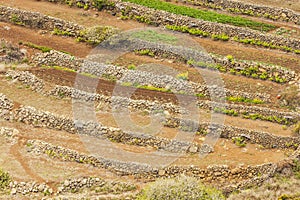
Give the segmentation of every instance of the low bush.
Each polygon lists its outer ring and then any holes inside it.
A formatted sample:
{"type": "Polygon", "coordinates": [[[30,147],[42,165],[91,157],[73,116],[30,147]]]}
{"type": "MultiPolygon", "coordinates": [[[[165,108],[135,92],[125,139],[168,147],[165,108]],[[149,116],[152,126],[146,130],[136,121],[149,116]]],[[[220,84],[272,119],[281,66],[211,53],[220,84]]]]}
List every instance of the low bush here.
{"type": "Polygon", "coordinates": [[[2,191],[6,189],[9,185],[9,184],[11,181],[11,179],[8,173],[3,171],[4,170],[0,169],[0,191],[2,191]]]}
{"type": "Polygon", "coordinates": [[[232,142],[236,145],[240,147],[245,147],[246,146],[246,142],[244,138],[240,137],[233,137],[232,140],[232,142]]]}
{"type": "Polygon", "coordinates": [[[185,73],[181,73],[176,76],[177,79],[179,79],[187,81],[189,78],[189,73],[187,72],[183,72],[185,73]]]}
{"type": "Polygon", "coordinates": [[[298,124],[295,124],[293,131],[295,135],[300,136],[300,122],[296,123],[298,124]]]}
{"type": "Polygon", "coordinates": [[[225,198],[221,192],[216,189],[207,186],[200,182],[195,178],[183,176],[178,177],[166,179],[159,179],[145,187],[138,196],[136,200],[221,200],[225,198]]]}

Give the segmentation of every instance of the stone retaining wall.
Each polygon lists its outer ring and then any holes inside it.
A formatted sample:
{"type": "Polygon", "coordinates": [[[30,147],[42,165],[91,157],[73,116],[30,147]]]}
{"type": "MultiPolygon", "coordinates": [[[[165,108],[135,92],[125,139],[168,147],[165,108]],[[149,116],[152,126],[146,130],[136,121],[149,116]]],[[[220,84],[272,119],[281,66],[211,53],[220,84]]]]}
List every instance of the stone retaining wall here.
{"type": "MultiPolygon", "coordinates": [[[[270,34],[264,34],[258,31],[255,31],[247,28],[237,27],[229,25],[206,21],[184,16],[174,14],[163,11],[153,9],[142,6],[136,4],[125,2],[118,0],[107,0],[106,5],[101,9],[107,9],[112,10],[113,13],[128,17],[136,20],[143,19],[140,21],[150,24],[158,26],[173,25],[182,26],[186,26],[194,28],[207,32],[211,34],[225,34],[232,38],[237,37],[240,39],[258,39],[259,41],[268,43],[276,46],[285,47],[289,47],[295,50],[300,50],[300,44],[297,39],[290,38],[286,38],[281,36],[277,36],[270,34]]],[[[83,1],[75,1],[89,5],[89,7],[93,7],[92,1],[88,0],[83,1]]],[[[60,2],[65,3],[64,1],[58,0],[51,0],[51,2],[60,2]]]]}
{"type": "MultiPolygon", "coordinates": [[[[251,61],[234,59],[231,60],[226,57],[221,56],[212,54],[208,54],[211,60],[206,63],[201,61],[201,59],[199,63],[197,60],[187,60],[186,57],[182,57],[179,52],[179,54],[175,54],[164,49],[159,49],[151,46],[147,48],[136,48],[139,50],[150,50],[155,56],[162,57],[169,56],[167,57],[177,61],[179,60],[184,63],[188,63],[191,67],[204,68],[204,69],[217,70],[222,73],[227,73],[245,76],[251,78],[264,80],[268,80],[280,83],[284,83],[289,81],[293,81],[299,78],[295,72],[286,68],[279,66],[251,61]]],[[[139,52],[136,53],[139,54],[139,52]]]]}
{"type": "MultiPolygon", "coordinates": [[[[108,169],[120,175],[133,175],[137,178],[141,178],[153,180],[160,177],[175,177],[180,174],[184,174],[196,177],[206,182],[214,182],[218,181],[222,184],[227,183],[226,185],[232,183],[238,183],[244,180],[248,180],[246,184],[252,183],[251,179],[256,179],[260,176],[267,177],[271,177],[276,172],[277,166],[276,164],[270,163],[254,166],[240,166],[235,168],[231,168],[226,165],[213,165],[203,169],[193,166],[186,167],[184,166],[167,166],[163,168],[154,168],[148,165],[137,163],[115,161],[100,157],[89,156],[60,146],[56,146],[39,140],[31,140],[27,142],[31,148],[32,152],[39,154],[46,154],[51,157],[62,159],[65,161],[73,161],[94,166],[108,169]]],[[[245,185],[240,183],[236,185],[236,189],[245,185]]]]}
{"type": "Polygon", "coordinates": [[[280,148],[284,149],[288,148],[297,149],[300,143],[300,137],[287,137],[274,135],[266,132],[251,130],[246,129],[232,126],[228,125],[221,125],[210,123],[198,123],[194,121],[188,120],[172,117],[167,117],[164,121],[164,125],[168,127],[192,130],[196,130],[200,133],[205,133],[203,136],[206,134],[213,135],[217,133],[222,133],[216,137],[226,138],[230,140],[235,137],[239,137],[248,142],[255,144],[260,144],[264,148],[280,148]]]}
{"type": "Polygon", "coordinates": [[[234,104],[220,103],[203,100],[199,100],[197,105],[201,108],[205,109],[214,110],[217,108],[231,110],[236,111],[237,115],[244,116],[242,115],[250,116],[251,114],[264,116],[265,120],[273,121],[273,122],[285,124],[292,124],[297,123],[300,119],[300,114],[296,112],[286,112],[275,110],[269,108],[254,106],[247,106],[234,104]],[[268,119],[268,117],[272,117],[275,119],[268,119]]]}
{"type": "Polygon", "coordinates": [[[26,50],[22,49],[19,49],[19,47],[13,45],[9,42],[1,38],[0,39],[0,63],[2,62],[7,63],[20,62],[24,60],[26,56],[26,50]]]}
{"type": "Polygon", "coordinates": [[[111,2],[115,2],[115,6],[114,11],[118,13],[123,14],[132,18],[141,17],[153,24],[160,26],[170,25],[185,26],[196,28],[212,34],[220,34],[224,33],[233,38],[235,36],[242,39],[257,39],[263,42],[271,43],[277,46],[287,46],[298,50],[300,49],[300,45],[297,39],[289,38],[282,37],[269,34],[264,34],[258,31],[251,30],[246,28],[237,27],[229,25],[212,22],[204,21],[185,16],[177,15],[163,11],[152,9],[138,5],[130,3],[116,1],[111,2]]]}
{"type": "Polygon", "coordinates": [[[29,72],[25,71],[21,71],[9,70],[6,72],[6,76],[10,78],[14,81],[16,80],[21,82],[21,83],[26,85],[27,86],[31,87],[32,90],[38,92],[42,92],[42,89],[43,91],[45,85],[43,80],[40,79],[35,76],[29,72]]]}
{"type": "Polygon", "coordinates": [[[4,94],[0,93],[0,118],[7,120],[11,120],[12,118],[12,110],[14,105],[12,101],[7,98],[4,94]]]}
{"type": "Polygon", "coordinates": [[[173,92],[178,93],[182,92],[184,93],[193,95],[198,94],[202,94],[208,97],[211,95],[211,91],[216,97],[219,95],[224,95],[224,90],[227,96],[239,96],[252,99],[259,99],[265,102],[270,102],[270,95],[266,94],[256,93],[255,94],[251,93],[229,90],[225,88],[215,88],[215,86],[207,86],[192,82],[189,81],[179,80],[177,78],[167,75],[157,75],[152,73],[136,70],[129,70],[125,68],[111,65],[108,65],[90,61],[88,60],[78,59],[66,54],[60,52],[54,51],[50,51],[52,52],[42,54],[38,54],[33,57],[33,64],[37,66],[47,65],[48,66],[53,66],[57,65],[68,68],[76,70],[80,73],[86,73],[94,75],[100,77],[104,75],[116,78],[118,83],[123,84],[130,83],[133,85],[137,84],[142,85],[151,85],[158,88],[162,88],[169,89],[173,92]]]}
{"type": "Polygon", "coordinates": [[[49,95],[55,96],[61,98],[70,98],[80,100],[87,102],[96,102],[97,104],[102,103],[114,109],[120,110],[124,108],[129,108],[135,111],[140,110],[138,111],[145,110],[150,113],[154,113],[167,111],[173,114],[186,113],[185,109],[170,103],[162,103],[157,101],[139,100],[134,100],[126,97],[118,96],[107,96],[99,94],[93,93],[89,93],[84,91],[69,87],[56,85],[55,88],[49,91],[49,95]]]}
{"type": "Polygon", "coordinates": [[[214,1],[206,0],[181,0],[181,2],[185,2],[189,4],[203,6],[208,7],[213,9],[224,10],[235,13],[242,14],[259,17],[263,17],[269,19],[282,21],[287,22],[292,22],[296,24],[300,25],[300,14],[292,10],[284,8],[279,8],[263,5],[254,4],[237,1],[227,0],[212,0],[214,1]]]}
{"type": "Polygon", "coordinates": [[[32,182],[22,182],[12,181],[9,186],[10,190],[10,194],[13,195],[21,194],[23,195],[34,194],[38,195],[38,193],[48,194],[52,194],[54,190],[44,183],[38,184],[40,183],[32,182]]]}
{"type": "MultiPolygon", "coordinates": [[[[39,111],[32,107],[26,106],[25,107],[21,107],[15,111],[15,120],[28,124],[39,127],[45,127],[65,131],[71,133],[82,134],[101,138],[105,138],[115,142],[133,145],[144,146],[150,146],[156,149],[162,149],[166,151],[173,152],[191,152],[195,150],[190,149],[191,143],[186,141],[171,140],[169,139],[153,136],[148,134],[123,131],[119,128],[108,127],[104,126],[99,123],[90,121],[89,122],[85,122],[77,120],[72,120],[65,117],[55,115],[49,112],[39,111]]],[[[196,152],[200,150],[200,148],[196,148],[196,152]]]]}
{"type": "Polygon", "coordinates": [[[54,29],[58,29],[63,31],[67,31],[70,35],[74,36],[78,35],[80,31],[84,29],[84,27],[77,24],[60,19],[44,15],[40,13],[23,10],[19,10],[19,9],[2,6],[0,6],[0,21],[2,21],[15,24],[27,26],[31,28],[36,28],[40,29],[53,31],[54,29]]]}
{"type": "MultiPolygon", "coordinates": [[[[188,112],[184,108],[176,106],[170,103],[152,102],[145,100],[132,100],[129,98],[120,97],[116,96],[110,97],[98,94],[85,92],[80,90],[68,87],[62,86],[57,86],[51,90],[49,94],[54,96],[61,97],[70,97],[87,101],[101,101],[119,108],[124,107],[130,107],[136,110],[147,110],[157,112],[159,109],[162,113],[165,110],[171,113],[177,114],[180,113],[184,113],[188,112]]],[[[293,124],[300,120],[300,114],[293,112],[282,112],[274,110],[268,108],[253,106],[247,106],[234,104],[220,103],[210,101],[198,100],[194,99],[196,104],[196,101],[198,106],[203,109],[215,110],[217,112],[223,112],[221,109],[234,111],[236,114],[246,118],[248,116],[250,119],[251,115],[257,115],[259,119],[270,121],[283,124],[293,124]],[[219,108],[221,111],[218,111],[219,108]]],[[[38,89],[38,91],[41,91],[44,85],[43,81],[35,77],[35,76],[28,72],[8,71],[7,74],[8,76],[16,78],[21,81],[28,85],[33,86],[33,89],[38,89]]],[[[252,94],[246,95],[249,93],[243,93],[227,90],[225,90],[227,95],[234,96],[243,96],[247,98],[253,97],[252,94]]],[[[194,83],[193,88],[200,88],[203,93],[203,90],[205,94],[212,90],[217,90],[217,88],[211,88],[200,85],[194,83]]]]}
{"type": "Polygon", "coordinates": [[[80,41],[84,41],[93,44],[97,44],[106,39],[117,32],[119,31],[115,28],[107,26],[99,26],[86,28],[78,24],[57,18],[45,15],[40,13],[17,9],[4,6],[0,6],[0,21],[28,27],[38,29],[53,31],[54,34],[75,37],[80,41]]]}
{"type": "Polygon", "coordinates": [[[64,193],[75,193],[79,191],[81,191],[87,188],[90,189],[95,188],[98,190],[102,190],[102,193],[118,194],[134,190],[137,189],[135,185],[123,182],[115,181],[106,181],[100,178],[96,177],[83,177],[79,178],[71,178],[64,181],[58,189],[57,194],[64,193]]]}

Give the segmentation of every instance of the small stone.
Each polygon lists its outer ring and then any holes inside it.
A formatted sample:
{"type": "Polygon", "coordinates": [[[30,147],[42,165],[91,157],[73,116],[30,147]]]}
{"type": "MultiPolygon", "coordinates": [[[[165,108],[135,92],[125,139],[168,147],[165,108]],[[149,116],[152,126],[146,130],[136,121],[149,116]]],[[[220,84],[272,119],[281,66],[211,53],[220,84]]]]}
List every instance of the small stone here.
{"type": "Polygon", "coordinates": [[[16,188],[12,188],[11,193],[13,195],[15,195],[17,192],[16,188]]]}
{"type": "Polygon", "coordinates": [[[189,152],[192,153],[197,153],[198,149],[198,147],[194,145],[193,145],[189,148],[189,152]]]}
{"type": "Polygon", "coordinates": [[[70,184],[71,183],[67,180],[64,181],[64,186],[69,186],[70,184]]]}
{"type": "Polygon", "coordinates": [[[38,186],[38,188],[39,192],[43,192],[44,190],[44,184],[43,186],[42,184],[38,186]]]}
{"type": "Polygon", "coordinates": [[[165,175],[165,170],[159,170],[158,175],[161,176],[165,175]]]}

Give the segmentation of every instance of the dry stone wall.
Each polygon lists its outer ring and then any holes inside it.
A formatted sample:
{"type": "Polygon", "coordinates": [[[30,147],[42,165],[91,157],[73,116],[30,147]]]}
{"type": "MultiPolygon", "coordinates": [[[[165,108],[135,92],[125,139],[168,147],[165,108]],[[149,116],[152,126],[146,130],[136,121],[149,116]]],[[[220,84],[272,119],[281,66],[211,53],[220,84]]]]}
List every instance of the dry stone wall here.
{"type": "Polygon", "coordinates": [[[264,116],[264,120],[268,120],[268,117],[272,117],[275,119],[271,119],[268,121],[273,121],[278,123],[289,124],[293,124],[299,121],[300,119],[300,114],[296,112],[285,112],[271,109],[263,107],[253,106],[249,106],[233,104],[223,103],[214,102],[203,100],[198,102],[198,105],[200,108],[213,110],[220,109],[232,110],[236,112],[237,114],[242,116],[245,115],[251,116],[249,115],[259,115],[264,116]]]}
{"type": "Polygon", "coordinates": [[[199,123],[194,121],[182,119],[174,117],[167,117],[164,122],[165,126],[173,128],[178,128],[189,131],[192,130],[196,130],[200,133],[203,133],[211,135],[220,134],[215,136],[228,139],[231,139],[235,137],[239,137],[248,142],[261,145],[265,148],[280,148],[284,149],[286,148],[297,149],[300,143],[300,137],[289,137],[279,136],[265,132],[245,129],[228,125],[224,125],[211,123],[199,123]]]}
{"type": "Polygon", "coordinates": [[[271,43],[278,46],[287,46],[296,49],[300,49],[300,43],[295,39],[282,37],[269,34],[264,34],[260,32],[244,28],[211,22],[204,21],[184,16],[177,15],[163,11],[156,10],[130,3],[120,2],[116,2],[115,7],[115,11],[119,13],[126,13],[127,16],[134,17],[138,16],[143,17],[151,22],[150,23],[162,26],[166,25],[170,25],[185,26],[196,28],[214,34],[220,34],[224,33],[233,38],[236,36],[241,39],[248,38],[257,39],[264,42],[271,43]]]}
{"type": "Polygon", "coordinates": [[[39,154],[46,154],[51,157],[62,159],[66,161],[73,161],[94,166],[108,169],[120,175],[133,175],[137,178],[144,178],[152,180],[161,177],[175,177],[180,174],[184,174],[196,177],[207,182],[212,182],[219,181],[224,184],[225,183],[229,184],[229,180],[237,185],[233,188],[238,189],[248,184],[253,183],[259,176],[263,175],[264,178],[271,177],[276,172],[277,166],[276,164],[270,163],[254,166],[240,166],[235,168],[231,168],[226,165],[213,165],[203,169],[193,166],[183,167],[185,166],[169,166],[162,168],[154,168],[149,165],[138,163],[122,162],[99,157],[89,156],[84,154],[80,154],[77,152],[60,146],[56,146],[39,140],[31,140],[27,142],[31,147],[31,152],[39,154]],[[242,180],[248,180],[243,183],[242,180]]]}
{"type": "Polygon", "coordinates": [[[7,120],[11,120],[12,118],[12,110],[14,105],[12,101],[7,98],[4,94],[0,93],[0,118],[7,120]]]}
{"type": "Polygon", "coordinates": [[[70,35],[74,36],[78,35],[80,31],[84,29],[84,27],[77,24],[60,19],[44,15],[40,13],[28,11],[2,6],[0,8],[0,21],[2,21],[10,23],[15,23],[15,24],[27,26],[31,28],[36,28],[40,29],[53,31],[55,28],[63,31],[67,31],[70,35]]]}
{"type": "Polygon", "coordinates": [[[270,102],[270,95],[266,94],[258,93],[253,94],[251,93],[236,91],[220,88],[216,86],[207,86],[192,82],[188,81],[180,80],[168,75],[157,75],[152,73],[136,70],[129,70],[125,68],[117,66],[112,65],[108,65],[88,60],[78,59],[66,54],[60,52],[54,51],[50,51],[52,52],[42,54],[38,54],[33,57],[33,64],[37,66],[47,65],[48,66],[53,66],[57,65],[68,68],[76,70],[80,73],[86,73],[91,74],[97,76],[103,77],[103,75],[116,78],[118,83],[123,84],[131,83],[133,85],[137,84],[140,85],[150,85],[158,88],[162,88],[169,89],[173,92],[177,93],[183,92],[183,93],[195,95],[196,94],[202,94],[209,97],[212,92],[215,96],[222,95],[221,97],[224,97],[224,91],[227,96],[239,96],[252,99],[259,99],[265,102],[270,102]]]}
{"type": "MultiPolygon", "coordinates": [[[[154,136],[148,134],[131,132],[123,131],[118,128],[108,127],[104,126],[97,122],[93,122],[91,121],[87,122],[76,120],[72,120],[65,117],[57,116],[49,112],[39,111],[32,107],[27,106],[19,108],[15,112],[14,117],[17,121],[39,127],[45,127],[65,131],[71,133],[82,134],[96,137],[109,139],[116,142],[127,144],[142,146],[150,146],[156,149],[162,149],[166,151],[173,152],[189,152],[194,151],[189,148],[192,144],[190,142],[174,140],[167,139],[154,136]]],[[[201,149],[197,147],[195,152],[194,153],[201,149]]]]}
{"type": "MultiPolygon", "coordinates": [[[[103,9],[108,9],[113,11],[114,15],[117,14],[129,17],[133,19],[143,19],[144,22],[147,21],[147,23],[158,26],[173,25],[182,26],[186,26],[199,29],[206,32],[213,34],[226,34],[232,38],[237,37],[240,39],[256,39],[262,42],[265,42],[276,46],[285,47],[289,47],[295,50],[300,50],[300,42],[296,39],[290,38],[286,38],[281,36],[277,36],[270,34],[266,34],[246,28],[237,27],[229,25],[212,22],[205,21],[175,14],[149,8],[135,4],[126,2],[123,2],[119,0],[108,0],[106,4],[110,6],[104,6],[103,9]]],[[[93,7],[91,0],[87,0],[83,2],[83,3],[93,7]]],[[[54,0],[54,2],[59,2],[66,3],[60,0],[54,0]]],[[[80,0],[75,2],[81,2],[80,0]]]]}
{"type": "Polygon", "coordinates": [[[84,91],[69,87],[56,85],[54,89],[49,92],[50,95],[62,98],[63,97],[71,98],[73,99],[82,100],[86,102],[96,102],[97,104],[102,103],[119,110],[125,108],[129,108],[133,110],[145,110],[151,113],[161,112],[167,111],[173,114],[184,113],[188,112],[182,108],[171,103],[163,103],[156,101],[138,100],[134,100],[126,97],[118,96],[107,96],[99,94],[93,93],[89,93],[84,91]]]}
{"type": "Polygon", "coordinates": [[[226,10],[230,12],[237,13],[239,13],[252,16],[262,17],[274,20],[276,20],[288,22],[292,22],[296,24],[300,25],[300,14],[292,10],[284,8],[279,8],[268,6],[256,4],[247,3],[239,1],[225,0],[181,0],[181,2],[185,2],[190,4],[204,6],[214,9],[226,10]]]}
{"type": "Polygon", "coordinates": [[[52,194],[54,190],[44,183],[28,182],[20,182],[14,181],[9,184],[10,192],[11,195],[15,195],[20,194],[25,195],[29,195],[34,196],[39,194],[37,193],[48,194],[52,194]]]}
{"type": "MultiPolygon", "coordinates": [[[[173,114],[184,113],[189,112],[181,107],[176,106],[170,103],[165,103],[142,100],[132,100],[129,98],[118,96],[109,97],[102,95],[94,93],[90,93],[80,90],[64,86],[57,86],[48,93],[53,96],[62,97],[71,97],[75,99],[79,99],[87,101],[100,101],[118,108],[124,107],[129,107],[135,110],[147,110],[155,112],[159,111],[163,112],[165,110],[173,114]]],[[[210,101],[198,100],[197,104],[200,108],[212,110],[216,110],[217,113],[221,109],[228,110],[232,110],[238,115],[245,116],[258,115],[260,119],[271,121],[284,124],[292,124],[297,122],[300,118],[299,114],[295,112],[281,112],[267,108],[260,107],[254,106],[248,106],[233,104],[219,103],[210,101]]],[[[7,76],[11,77],[31,86],[35,90],[41,93],[44,86],[44,82],[28,72],[14,71],[8,71],[7,76]]],[[[242,96],[248,98],[253,98],[252,94],[238,92],[225,89],[227,95],[232,96],[242,96]]],[[[213,88],[207,87],[193,83],[194,84],[192,87],[199,91],[199,89],[206,94],[212,90],[218,91],[218,88],[213,88]]],[[[255,99],[259,95],[260,100],[263,95],[258,93],[259,94],[255,94],[255,99]]]]}
{"type": "Polygon", "coordinates": [[[125,192],[131,191],[136,189],[135,185],[123,182],[113,181],[106,181],[100,178],[96,177],[82,177],[80,178],[71,178],[64,181],[58,189],[57,194],[64,193],[75,193],[82,190],[87,189],[95,188],[95,186],[97,190],[102,190],[103,193],[108,193],[119,194],[125,192]]]}
{"type": "Polygon", "coordinates": [[[6,76],[10,78],[14,81],[16,80],[30,87],[31,87],[32,90],[38,92],[42,92],[42,89],[43,91],[45,85],[43,80],[40,79],[35,76],[29,72],[27,71],[23,71],[9,70],[6,72],[6,76]]]}
{"type": "Polygon", "coordinates": [[[45,15],[40,13],[17,9],[4,6],[0,6],[0,21],[28,27],[32,28],[45,30],[52,31],[56,34],[61,35],[75,37],[80,41],[84,41],[94,45],[99,43],[119,31],[117,29],[109,26],[98,26],[86,28],[82,26],[75,23],[45,15]]]}
{"type": "Polygon", "coordinates": [[[1,62],[8,63],[19,62],[23,61],[24,58],[25,60],[26,54],[26,50],[25,52],[23,48],[23,50],[18,48],[18,47],[13,45],[9,42],[3,39],[0,39],[0,64],[1,62]]]}

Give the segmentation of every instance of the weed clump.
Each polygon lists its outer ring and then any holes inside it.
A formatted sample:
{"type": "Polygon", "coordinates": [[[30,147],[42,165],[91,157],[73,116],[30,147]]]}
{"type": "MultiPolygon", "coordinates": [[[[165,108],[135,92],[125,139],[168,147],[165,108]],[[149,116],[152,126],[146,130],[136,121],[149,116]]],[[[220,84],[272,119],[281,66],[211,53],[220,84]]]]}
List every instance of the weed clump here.
{"type": "Polygon", "coordinates": [[[200,182],[195,178],[183,176],[169,179],[161,179],[154,182],[145,187],[136,199],[141,200],[164,200],[168,199],[185,200],[189,199],[190,200],[221,200],[225,198],[221,192],[214,188],[209,187],[200,182]]]}

